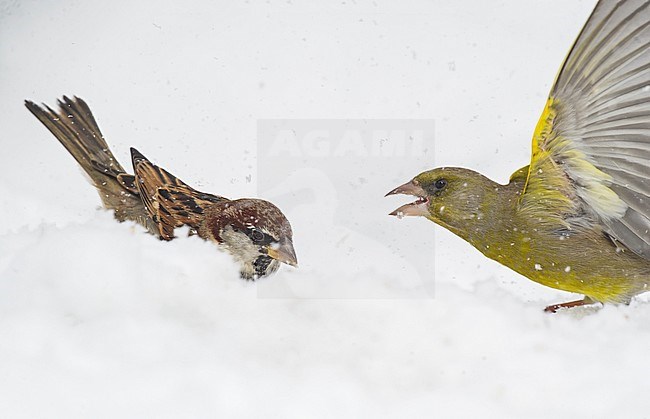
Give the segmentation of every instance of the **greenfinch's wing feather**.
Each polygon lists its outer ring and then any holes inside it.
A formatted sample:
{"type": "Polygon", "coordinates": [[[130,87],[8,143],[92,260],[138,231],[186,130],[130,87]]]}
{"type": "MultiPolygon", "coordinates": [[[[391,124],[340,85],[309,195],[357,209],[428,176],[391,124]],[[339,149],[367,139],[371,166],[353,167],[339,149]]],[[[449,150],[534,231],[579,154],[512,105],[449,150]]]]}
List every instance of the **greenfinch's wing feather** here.
{"type": "Polygon", "coordinates": [[[603,226],[604,231],[636,253],[650,260],[650,0],[601,0],[596,6],[568,55],[559,73],[533,137],[533,152],[527,183],[521,198],[522,209],[530,211],[534,208],[550,211],[558,217],[585,216],[590,217],[603,226]]]}
{"type": "Polygon", "coordinates": [[[167,171],[152,163],[133,147],[131,152],[135,178],[133,182],[137,188],[143,203],[149,215],[157,227],[160,238],[166,240],[174,239],[174,229],[186,224],[195,230],[199,229],[203,216],[204,210],[211,205],[228,199],[223,197],[205,193],[195,190],[167,171]]]}

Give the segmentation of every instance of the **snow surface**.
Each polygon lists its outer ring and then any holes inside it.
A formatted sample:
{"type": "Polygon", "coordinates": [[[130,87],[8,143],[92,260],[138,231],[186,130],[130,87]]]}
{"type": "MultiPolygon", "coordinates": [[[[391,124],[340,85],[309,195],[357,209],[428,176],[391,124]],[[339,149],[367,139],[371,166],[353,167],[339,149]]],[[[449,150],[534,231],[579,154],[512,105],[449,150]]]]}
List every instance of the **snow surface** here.
{"type": "Polygon", "coordinates": [[[435,164],[470,166],[501,182],[529,159],[529,138],[557,68],[592,8],[594,1],[496,2],[283,1],[231,2],[4,0],[0,2],[0,108],[1,122],[0,242],[0,418],[223,417],[649,417],[650,371],[646,357],[650,349],[650,305],[643,296],[630,306],[576,309],[552,315],[541,312],[545,305],[578,297],[542,287],[483,257],[466,243],[423,219],[397,219],[384,215],[408,200],[380,195],[435,164]],[[199,189],[232,197],[262,195],[284,208],[295,230],[300,269],[283,266],[277,275],[255,283],[241,281],[230,258],[196,237],[162,243],[132,224],[113,221],[68,155],[22,105],[24,98],[50,103],[63,94],[76,94],[88,100],[116,156],[125,163],[131,145],[199,189]],[[319,173],[304,172],[273,190],[259,188],[256,121],[272,119],[433,119],[435,123],[435,162],[411,167],[367,166],[366,198],[344,203],[319,173]],[[336,221],[341,210],[366,216],[372,222],[356,231],[336,221]],[[413,265],[420,258],[433,258],[435,268],[423,277],[413,265]],[[291,204],[293,188],[307,189],[302,206],[291,204]],[[368,230],[383,232],[380,241],[368,230]]]}

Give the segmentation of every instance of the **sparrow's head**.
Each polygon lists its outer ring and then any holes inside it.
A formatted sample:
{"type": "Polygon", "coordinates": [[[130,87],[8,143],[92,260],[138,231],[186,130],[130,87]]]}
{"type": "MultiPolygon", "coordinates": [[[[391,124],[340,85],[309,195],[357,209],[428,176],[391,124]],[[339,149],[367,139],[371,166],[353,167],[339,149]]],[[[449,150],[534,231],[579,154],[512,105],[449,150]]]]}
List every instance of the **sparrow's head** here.
{"type": "Polygon", "coordinates": [[[281,262],[293,266],[297,266],[297,258],[293,247],[291,226],[282,212],[274,205],[267,201],[256,199],[239,199],[220,203],[211,206],[206,212],[207,234],[225,248],[241,265],[241,277],[247,279],[254,279],[271,274],[278,269],[281,262]]]}
{"type": "Polygon", "coordinates": [[[410,181],[392,190],[386,195],[401,194],[411,195],[417,197],[417,201],[401,206],[390,214],[398,217],[407,216],[423,216],[462,236],[463,230],[467,229],[468,225],[481,220],[484,206],[489,204],[499,185],[479,173],[463,168],[437,168],[418,175],[410,181]]]}

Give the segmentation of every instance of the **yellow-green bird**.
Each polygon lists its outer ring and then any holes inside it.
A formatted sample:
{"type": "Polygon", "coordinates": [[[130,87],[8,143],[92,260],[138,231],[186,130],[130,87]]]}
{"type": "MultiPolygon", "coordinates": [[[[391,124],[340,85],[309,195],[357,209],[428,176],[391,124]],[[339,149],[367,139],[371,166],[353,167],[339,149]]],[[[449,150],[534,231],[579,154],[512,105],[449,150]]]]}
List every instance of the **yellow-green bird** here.
{"type": "Polygon", "coordinates": [[[406,194],[418,197],[417,201],[398,208],[390,215],[423,216],[449,230],[469,242],[486,256],[543,285],[585,295],[584,299],[546,307],[547,311],[593,303],[629,303],[632,297],[648,290],[650,279],[650,0],[600,0],[595,8],[563,63],[533,135],[531,163],[513,173],[507,185],[501,185],[473,171],[462,168],[443,167],[424,172],[387,194],[406,194]]]}

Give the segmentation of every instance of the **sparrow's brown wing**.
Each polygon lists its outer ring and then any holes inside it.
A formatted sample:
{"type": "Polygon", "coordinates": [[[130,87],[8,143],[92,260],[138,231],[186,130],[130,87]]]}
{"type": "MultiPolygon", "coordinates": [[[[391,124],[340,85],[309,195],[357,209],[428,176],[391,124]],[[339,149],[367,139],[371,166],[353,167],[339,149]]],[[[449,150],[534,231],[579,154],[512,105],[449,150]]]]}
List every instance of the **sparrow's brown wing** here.
{"type": "Polygon", "coordinates": [[[130,148],[135,176],[133,182],[139,191],[141,200],[154,223],[157,227],[161,239],[170,240],[174,238],[174,229],[183,225],[189,225],[193,230],[198,230],[206,208],[215,203],[223,202],[226,198],[201,192],[192,188],[170,173],[154,164],[134,148],[130,148]]]}

